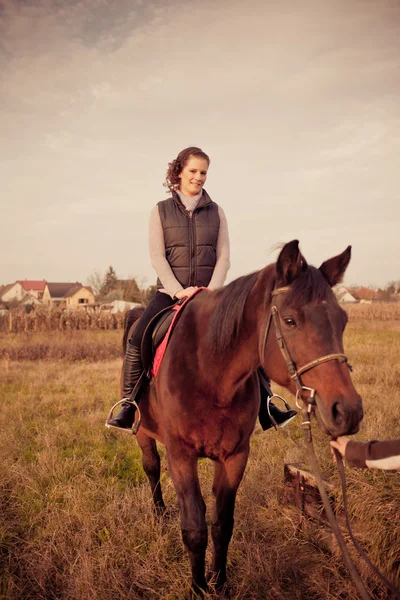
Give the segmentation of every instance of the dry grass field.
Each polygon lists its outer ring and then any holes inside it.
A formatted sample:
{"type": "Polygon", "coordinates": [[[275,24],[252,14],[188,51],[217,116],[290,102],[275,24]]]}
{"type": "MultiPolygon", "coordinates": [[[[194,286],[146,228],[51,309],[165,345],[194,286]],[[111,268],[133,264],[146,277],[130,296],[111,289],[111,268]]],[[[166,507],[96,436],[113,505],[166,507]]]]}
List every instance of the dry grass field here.
{"type": "MultiPolygon", "coordinates": [[[[135,439],[104,429],[105,416],[118,395],[120,331],[41,334],[1,334],[0,341],[1,436],[0,441],[0,598],[10,600],[120,600],[125,599],[182,600],[188,592],[189,566],[181,542],[176,498],[163,457],[162,482],[170,514],[162,523],[153,517],[150,494],[135,439]]],[[[252,439],[252,451],[246,473],[238,494],[235,529],[230,549],[228,571],[233,599],[242,600],[330,600],[356,600],[358,596],[340,557],[329,552],[322,542],[318,524],[301,520],[297,509],[281,504],[284,462],[307,462],[299,421],[284,430],[264,432],[257,426],[252,439]]],[[[399,437],[400,427],[400,320],[366,315],[367,307],[350,307],[350,321],[344,343],[354,370],[354,382],[364,398],[365,416],[358,439],[399,437]]],[[[347,470],[351,516],[357,519],[357,531],[371,557],[385,573],[400,581],[400,473],[347,470]]],[[[340,493],[326,437],[314,427],[314,438],[322,470],[331,475],[340,502],[340,493]]],[[[209,518],[211,505],[212,463],[201,460],[199,467],[209,518]]],[[[383,600],[391,597],[365,567],[360,567],[372,598],[383,600]]]]}

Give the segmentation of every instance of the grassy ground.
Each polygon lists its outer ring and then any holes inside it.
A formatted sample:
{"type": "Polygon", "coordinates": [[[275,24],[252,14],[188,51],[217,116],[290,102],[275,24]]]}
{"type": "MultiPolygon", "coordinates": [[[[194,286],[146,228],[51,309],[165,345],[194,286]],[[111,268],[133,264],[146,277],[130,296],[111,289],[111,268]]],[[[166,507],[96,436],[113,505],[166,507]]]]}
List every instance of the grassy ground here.
{"type": "MultiPolygon", "coordinates": [[[[118,396],[119,360],[103,356],[100,345],[108,343],[111,357],[119,354],[120,333],[79,333],[53,338],[0,337],[1,455],[0,480],[0,598],[12,600],[61,600],[183,599],[188,589],[189,567],[181,542],[177,501],[163,458],[162,482],[170,516],[162,523],[153,518],[150,494],[135,441],[128,436],[107,430],[102,426],[109,408],[118,396]],[[44,360],[22,360],[16,349],[46,342],[51,349],[44,360]],[[71,347],[80,342],[79,356],[71,347]],[[93,363],[94,356],[108,359],[93,363]]],[[[330,553],[323,544],[317,524],[302,522],[296,508],[281,505],[284,462],[307,462],[299,425],[296,421],[280,433],[260,431],[258,425],[253,437],[251,457],[238,495],[235,530],[230,548],[228,573],[234,599],[258,599],[357,600],[357,594],[339,556],[330,553]]],[[[357,321],[351,323],[346,334],[346,349],[354,368],[354,382],[364,398],[365,418],[358,439],[399,437],[400,425],[400,321],[357,321]]],[[[400,473],[347,470],[351,516],[357,516],[357,529],[372,559],[393,578],[400,576],[400,473]]],[[[323,471],[333,474],[334,469],[325,436],[315,429],[316,448],[323,471]]],[[[200,460],[200,474],[209,516],[211,504],[212,463],[200,460]]],[[[380,600],[390,597],[365,568],[361,568],[372,596],[380,600]]]]}

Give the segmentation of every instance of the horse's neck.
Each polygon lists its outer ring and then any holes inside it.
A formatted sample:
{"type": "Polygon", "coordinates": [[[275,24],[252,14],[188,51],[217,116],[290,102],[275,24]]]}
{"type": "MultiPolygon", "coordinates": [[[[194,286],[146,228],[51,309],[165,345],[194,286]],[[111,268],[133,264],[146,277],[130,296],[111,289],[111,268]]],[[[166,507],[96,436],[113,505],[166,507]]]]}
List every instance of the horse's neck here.
{"type": "Polygon", "coordinates": [[[220,356],[218,362],[219,366],[212,370],[214,382],[221,391],[221,394],[227,398],[232,398],[236,391],[261,364],[259,352],[260,342],[260,336],[266,323],[269,308],[266,304],[265,296],[271,280],[271,269],[267,266],[260,274],[246,301],[243,320],[237,337],[225,356],[220,356]]]}
{"type": "Polygon", "coordinates": [[[261,358],[259,353],[260,345],[260,338],[267,322],[270,306],[266,299],[266,290],[269,289],[273,271],[271,265],[260,271],[256,282],[250,292],[246,301],[242,325],[239,332],[234,355],[232,357],[232,364],[236,370],[251,373],[260,366],[261,358]]]}

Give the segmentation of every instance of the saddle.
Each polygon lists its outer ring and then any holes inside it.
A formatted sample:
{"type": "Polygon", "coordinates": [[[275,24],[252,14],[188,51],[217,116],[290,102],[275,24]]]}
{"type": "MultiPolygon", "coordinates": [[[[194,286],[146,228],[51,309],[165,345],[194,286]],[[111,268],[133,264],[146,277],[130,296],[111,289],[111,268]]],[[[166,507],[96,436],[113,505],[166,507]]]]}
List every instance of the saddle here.
{"type": "Polygon", "coordinates": [[[141,354],[143,366],[147,376],[150,380],[152,370],[153,362],[156,350],[163,340],[176,314],[176,309],[172,308],[176,305],[173,305],[162,310],[154,316],[148,324],[143,335],[141,345],[141,354]]]}
{"type": "Polygon", "coordinates": [[[191,296],[181,299],[171,306],[164,309],[157,313],[149,323],[146,328],[142,339],[141,348],[141,354],[143,366],[146,374],[149,379],[156,376],[166,349],[170,336],[175,325],[180,316],[182,310],[187,303],[198,293],[207,288],[198,288],[191,296]]]}

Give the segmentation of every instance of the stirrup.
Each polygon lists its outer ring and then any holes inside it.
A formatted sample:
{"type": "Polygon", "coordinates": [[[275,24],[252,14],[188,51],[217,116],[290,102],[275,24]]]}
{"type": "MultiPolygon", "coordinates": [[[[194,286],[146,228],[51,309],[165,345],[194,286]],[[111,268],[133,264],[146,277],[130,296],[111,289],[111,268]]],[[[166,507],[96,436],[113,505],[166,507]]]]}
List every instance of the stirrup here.
{"type": "MultiPolygon", "coordinates": [[[[282,424],[280,427],[274,418],[271,414],[270,409],[270,403],[273,398],[277,398],[281,400],[284,404],[287,411],[291,410],[291,407],[285,399],[281,396],[273,393],[272,395],[268,397],[267,402],[267,411],[272,424],[277,431],[281,427],[282,429],[282,424]]],[[[286,422],[285,422],[283,426],[284,426],[289,423],[291,419],[286,422]]]]}
{"type": "Polygon", "coordinates": [[[140,426],[141,422],[141,413],[138,404],[133,399],[133,401],[128,398],[123,398],[114,404],[109,412],[105,423],[105,427],[111,429],[115,429],[119,431],[122,431],[128,434],[132,435],[136,435],[140,426]],[[138,417],[134,423],[132,428],[126,428],[118,427],[109,423],[109,422],[113,417],[113,412],[117,406],[123,403],[127,403],[130,404],[136,408],[138,417]]]}

